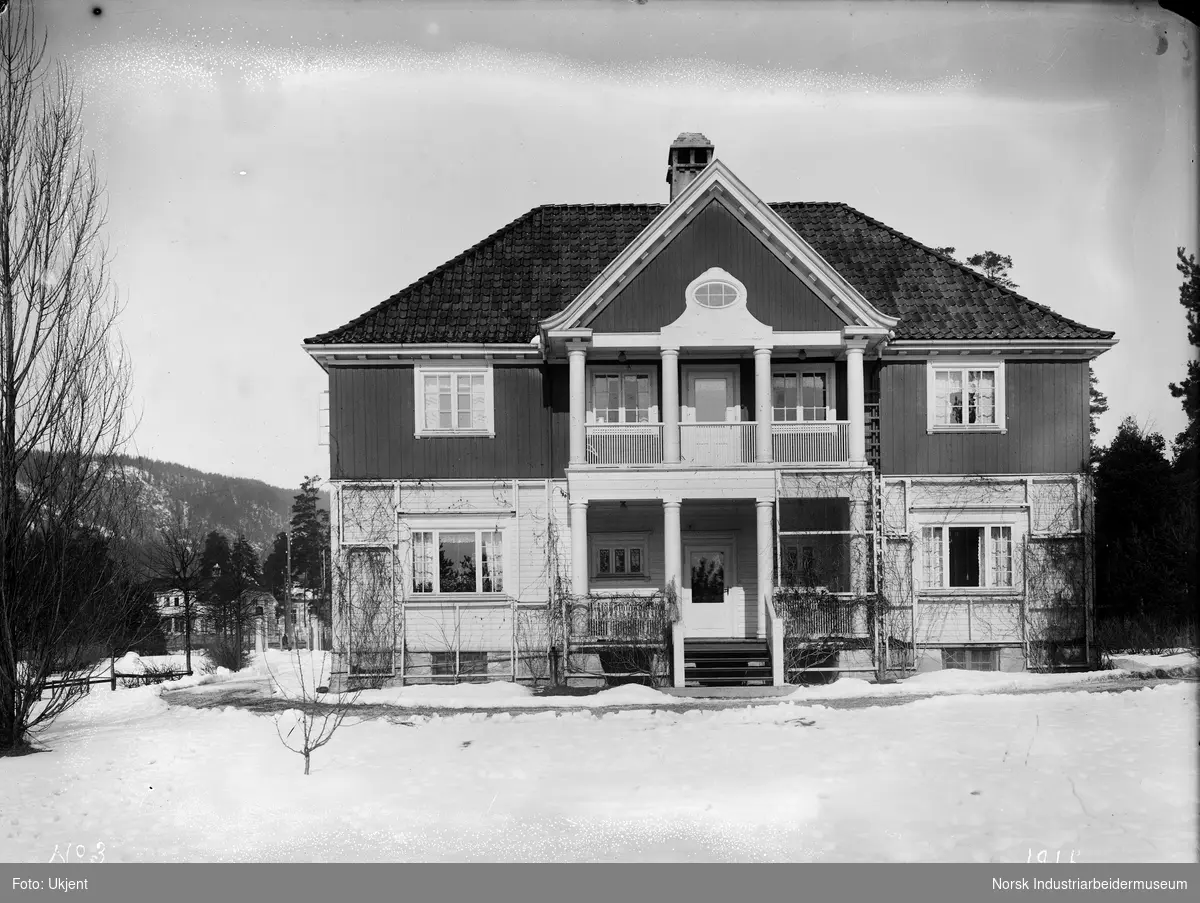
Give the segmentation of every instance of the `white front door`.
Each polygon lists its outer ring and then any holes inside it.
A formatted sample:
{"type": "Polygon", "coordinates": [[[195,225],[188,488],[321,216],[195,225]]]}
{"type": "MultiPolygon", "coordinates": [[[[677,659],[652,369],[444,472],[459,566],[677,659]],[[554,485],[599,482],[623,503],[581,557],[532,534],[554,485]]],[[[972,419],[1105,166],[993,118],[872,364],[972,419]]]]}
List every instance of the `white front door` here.
{"type": "Polygon", "coordinates": [[[736,372],[730,371],[697,371],[687,373],[687,388],[681,439],[681,456],[683,461],[702,465],[719,466],[738,462],[740,453],[738,438],[730,424],[740,420],[740,408],[737,402],[736,372]]]}
{"type": "Polygon", "coordinates": [[[685,545],[683,576],[683,617],[686,636],[730,637],[734,635],[733,610],[730,587],[734,580],[732,547],[720,543],[705,542],[685,545]]]}

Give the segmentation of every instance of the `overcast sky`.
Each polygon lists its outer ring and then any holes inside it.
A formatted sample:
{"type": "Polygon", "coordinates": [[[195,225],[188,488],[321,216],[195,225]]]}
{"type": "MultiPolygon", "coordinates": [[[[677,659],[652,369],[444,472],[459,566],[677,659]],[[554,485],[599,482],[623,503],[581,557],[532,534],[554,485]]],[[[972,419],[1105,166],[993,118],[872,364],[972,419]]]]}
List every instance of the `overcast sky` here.
{"type": "Polygon", "coordinates": [[[1010,254],[1022,293],[1088,325],[1115,330],[1120,341],[1095,367],[1113,409],[1101,420],[1104,441],[1128,412],[1172,438],[1185,420],[1166,383],[1182,378],[1189,353],[1174,248],[1197,249],[1196,28],[1153,5],[913,3],[597,2],[404,2],[400,0],[155,0],[44,0],[39,6],[55,54],[72,64],[86,93],[85,127],[108,184],[113,273],[127,307],[122,332],[135,361],[139,453],[292,487],[306,474],[328,475],[327,450],[316,445],[322,372],[301,349],[302,340],[356,316],[539,203],[664,202],[666,148],[680,130],[705,132],[723,161],[766,201],[841,200],[929,245],[1010,254]]]}

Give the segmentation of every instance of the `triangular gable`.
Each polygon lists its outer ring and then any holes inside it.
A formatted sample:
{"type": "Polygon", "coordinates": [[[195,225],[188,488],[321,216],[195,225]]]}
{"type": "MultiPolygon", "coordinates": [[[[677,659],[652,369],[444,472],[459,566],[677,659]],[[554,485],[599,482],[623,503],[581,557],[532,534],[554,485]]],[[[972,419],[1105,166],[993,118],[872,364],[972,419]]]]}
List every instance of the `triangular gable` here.
{"type": "Polygon", "coordinates": [[[606,300],[586,311],[579,325],[601,332],[654,332],[677,319],[688,307],[685,288],[695,276],[708,269],[719,268],[745,285],[747,312],[779,331],[825,331],[865,325],[843,305],[830,305],[814,289],[807,285],[759,232],[751,228],[721,196],[706,199],[690,217],[682,221],[665,242],[612,290],[606,300]]]}
{"type": "Polygon", "coordinates": [[[872,305],[769,207],[752,192],[719,160],[715,160],[653,220],[564,310],[541,323],[547,331],[577,328],[593,320],[635,275],[715,199],[749,228],[845,325],[887,330],[895,326],[898,319],[884,314],[872,305]]]}

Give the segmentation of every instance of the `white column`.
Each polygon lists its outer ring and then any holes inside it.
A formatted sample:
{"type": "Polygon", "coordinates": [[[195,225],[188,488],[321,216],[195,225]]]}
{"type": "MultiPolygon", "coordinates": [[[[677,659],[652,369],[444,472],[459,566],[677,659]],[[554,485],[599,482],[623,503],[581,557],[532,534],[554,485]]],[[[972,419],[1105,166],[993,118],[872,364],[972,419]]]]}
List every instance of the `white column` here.
{"type": "Polygon", "coordinates": [[[589,564],[587,527],[588,500],[573,500],[569,502],[572,558],[571,566],[572,584],[572,593],[577,596],[585,595],[588,591],[589,564]]]}
{"type": "Polygon", "coordinates": [[[863,358],[866,340],[848,340],[847,345],[847,397],[849,424],[849,464],[854,465],[865,465],[865,401],[863,367],[863,358]]]}
{"type": "Polygon", "coordinates": [[[685,635],[682,606],[682,578],[681,501],[677,499],[663,499],[664,524],[665,581],[667,586],[673,585],[676,593],[676,603],[679,607],[680,620],[672,624],[672,665],[673,685],[678,688],[684,687],[686,682],[685,659],[684,653],[685,635]]]}
{"type": "Polygon", "coordinates": [[[757,463],[769,463],[773,460],[772,439],[771,370],[771,347],[761,348],[756,347],[754,351],[755,377],[756,456],[757,463]]]}
{"type": "Polygon", "coordinates": [[[663,499],[664,529],[665,581],[667,585],[674,581],[676,592],[682,597],[682,552],[681,529],[681,499],[663,499]]]}
{"type": "Polygon", "coordinates": [[[678,349],[664,347],[661,351],[662,365],[662,418],[664,432],[663,441],[664,463],[680,463],[680,441],[679,418],[680,410],[678,349]]]}
{"type": "Polygon", "coordinates": [[[774,548],[773,516],[774,499],[756,499],[757,541],[758,625],[758,636],[765,635],[766,609],[765,601],[773,592],[774,548]]]}
{"type": "Polygon", "coordinates": [[[578,342],[568,346],[568,352],[570,383],[570,465],[586,464],[585,426],[586,418],[585,370],[586,347],[578,342]]]}

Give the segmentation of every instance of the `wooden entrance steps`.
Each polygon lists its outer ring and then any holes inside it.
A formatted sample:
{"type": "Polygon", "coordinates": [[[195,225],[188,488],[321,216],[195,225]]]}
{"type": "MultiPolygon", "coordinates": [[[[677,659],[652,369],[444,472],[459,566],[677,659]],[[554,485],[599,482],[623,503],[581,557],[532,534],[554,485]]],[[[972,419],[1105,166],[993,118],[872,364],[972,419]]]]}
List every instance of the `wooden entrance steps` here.
{"type": "Polygon", "coordinates": [[[772,682],[772,671],[769,647],[764,639],[686,639],[684,653],[685,687],[744,686],[770,686],[772,682]]]}

